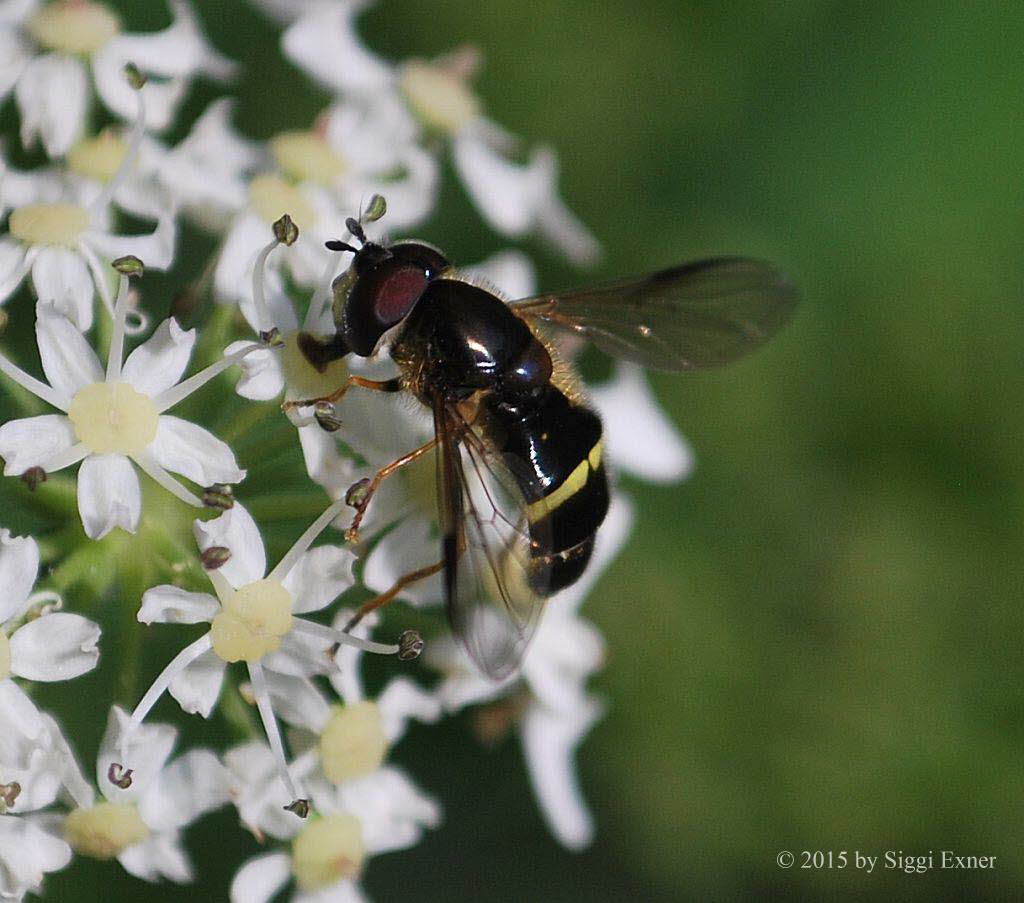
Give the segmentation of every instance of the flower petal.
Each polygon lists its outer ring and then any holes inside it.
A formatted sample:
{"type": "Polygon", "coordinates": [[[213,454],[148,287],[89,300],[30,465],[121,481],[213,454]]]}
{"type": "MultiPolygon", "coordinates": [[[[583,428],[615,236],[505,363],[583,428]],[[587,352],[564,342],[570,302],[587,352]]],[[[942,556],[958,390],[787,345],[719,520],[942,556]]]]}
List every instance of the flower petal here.
{"type": "Polygon", "coordinates": [[[0,598],[0,625],[22,614],[38,574],[39,564],[39,552],[37,542],[30,536],[14,537],[8,529],[0,528],[0,598]]]}
{"type": "MultiPolygon", "coordinates": [[[[424,517],[410,516],[381,538],[368,557],[363,573],[363,582],[368,588],[378,592],[385,591],[404,575],[416,569],[432,564],[438,557],[439,543],[435,527],[424,517]]],[[[398,597],[414,605],[420,606],[440,603],[444,596],[442,574],[437,574],[409,585],[402,590],[398,597]]]]}
{"type": "Polygon", "coordinates": [[[83,387],[103,380],[104,376],[99,360],[83,335],[68,318],[49,306],[40,305],[37,309],[36,335],[43,369],[48,381],[53,388],[70,399],[83,387]]]}
{"type": "Polygon", "coordinates": [[[26,893],[41,893],[43,879],[46,873],[62,869],[68,865],[72,857],[71,848],[64,840],[45,828],[45,823],[35,817],[13,816],[0,816],[0,871],[2,878],[0,885],[4,899],[21,900],[26,893]]]}
{"type": "Polygon", "coordinates": [[[406,848],[418,842],[425,827],[437,827],[441,819],[440,807],[436,802],[417,788],[401,770],[386,765],[363,779],[346,782],[339,790],[339,802],[343,809],[357,816],[363,823],[364,842],[369,853],[373,854],[406,848]]]}
{"type": "Polygon", "coordinates": [[[29,269],[26,260],[26,249],[21,243],[8,236],[0,237],[0,304],[7,300],[20,285],[29,269]]]}
{"type": "Polygon", "coordinates": [[[138,528],[141,506],[141,496],[138,478],[128,458],[118,454],[100,455],[91,455],[85,459],[80,467],[77,486],[78,506],[86,534],[93,539],[100,539],[117,526],[132,534],[138,528]]]}
{"type": "Polygon", "coordinates": [[[85,332],[92,326],[94,302],[96,288],[86,262],[81,255],[71,249],[58,247],[44,247],[39,249],[32,266],[32,281],[39,303],[49,305],[69,319],[80,331],[85,332]]]}
{"type": "Polygon", "coordinates": [[[115,704],[109,711],[107,725],[97,758],[96,781],[101,793],[112,802],[137,802],[159,778],[177,739],[177,729],[168,724],[133,724],[129,715],[115,704]],[[134,770],[133,779],[129,787],[121,788],[109,779],[110,767],[115,764],[134,770]]]}
{"type": "Polygon", "coordinates": [[[234,506],[216,518],[205,522],[194,521],[194,533],[201,552],[212,546],[223,546],[231,550],[231,557],[219,570],[235,588],[263,578],[266,571],[266,556],[260,532],[249,512],[237,501],[234,506]]]}
{"type": "Polygon", "coordinates": [[[165,878],[181,884],[188,883],[195,879],[191,863],[182,845],[178,832],[153,832],[144,840],[125,849],[117,858],[126,871],[138,878],[152,882],[165,878]]]}
{"type": "Polygon", "coordinates": [[[0,454],[5,460],[4,475],[21,475],[31,467],[40,465],[72,447],[78,439],[68,417],[56,413],[8,421],[0,427],[0,454]]]}
{"type": "Polygon", "coordinates": [[[132,255],[138,257],[149,269],[164,270],[168,269],[173,261],[177,233],[176,210],[171,208],[163,210],[157,218],[155,230],[149,234],[127,235],[113,234],[96,230],[90,230],[83,234],[82,241],[98,253],[103,258],[109,262],[121,256],[132,255]]]}
{"type": "MultiPolygon", "coordinates": [[[[34,50],[22,36],[17,28],[5,27],[0,27],[0,99],[4,98],[10,92],[21,75],[26,65],[35,55],[34,50]]],[[[1,18],[0,25],[8,25],[1,18]]]]}
{"type": "Polygon", "coordinates": [[[391,680],[380,694],[377,701],[382,717],[384,731],[390,743],[396,742],[405,732],[408,719],[413,718],[424,723],[435,723],[442,714],[441,704],[436,695],[425,690],[409,678],[397,677],[391,680]]]}
{"type": "Polygon", "coordinates": [[[456,135],[453,144],[453,161],[460,177],[472,199],[485,220],[498,232],[509,237],[520,237],[534,225],[536,214],[550,179],[547,158],[534,156],[528,165],[519,165],[511,162],[491,147],[480,129],[468,128],[456,135]]]}
{"type": "Polygon", "coordinates": [[[96,666],[99,656],[97,645],[100,635],[100,627],[87,618],[72,613],[56,612],[37,618],[25,624],[10,636],[11,672],[25,679],[39,681],[59,681],[71,679],[88,672],[96,666]]]}
{"type": "Polygon", "coordinates": [[[314,548],[304,553],[281,582],[293,597],[293,612],[299,614],[322,609],[353,584],[352,569],[355,557],[351,551],[335,546],[326,545],[314,548]]]}
{"type": "Polygon", "coordinates": [[[213,752],[205,749],[193,749],[173,760],[161,773],[159,782],[155,784],[140,802],[140,813],[148,826],[155,831],[166,831],[180,829],[190,824],[206,813],[215,810],[228,801],[229,773],[213,752]]]}
{"type": "Polygon", "coordinates": [[[78,58],[56,53],[50,53],[33,58],[26,66],[15,88],[15,94],[21,115],[21,143],[27,148],[33,144],[37,136],[41,138],[48,156],[54,158],[63,156],[82,132],[87,109],[88,87],[84,66],[78,58]]]}
{"type": "Polygon", "coordinates": [[[230,903],[269,903],[285,885],[291,876],[291,859],[284,851],[257,856],[244,863],[235,875],[230,888],[230,903]]]}
{"type": "Polygon", "coordinates": [[[143,624],[162,623],[191,624],[210,622],[220,609],[219,601],[210,594],[187,591],[174,585],[161,585],[147,590],[143,595],[137,618],[143,624]]]}
{"type": "Polygon", "coordinates": [[[570,849],[582,849],[589,845],[593,837],[593,822],[576,777],[573,759],[576,747],[603,711],[602,705],[592,697],[585,697],[569,712],[549,710],[537,704],[531,705],[525,713],[521,728],[522,740],[527,767],[536,798],[550,830],[561,843],[570,849]]]}
{"type": "Polygon", "coordinates": [[[693,470],[693,453],[661,408],[640,367],[632,363],[618,362],[612,380],[590,390],[591,398],[602,416],[608,453],[618,468],[646,480],[663,483],[675,482],[684,478],[693,470]]]}
{"type": "Polygon", "coordinates": [[[498,290],[499,294],[511,299],[525,298],[534,294],[536,290],[535,270],[529,258],[518,250],[509,249],[495,254],[475,265],[464,268],[463,272],[473,280],[482,282],[498,290]]]}
{"type": "Polygon", "coordinates": [[[3,729],[2,739],[0,739],[0,748],[6,755],[9,751],[6,745],[13,738],[18,736],[34,741],[38,739],[44,730],[44,722],[41,714],[32,701],[26,694],[12,679],[0,680],[0,725],[3,729]]]}
{"type": "Polygon", "coordinates": [[[268,688],[273,699],[275,716],[294,726],[305,728],[314,733],[319,733],[325,726],[330,716],[330,706],[311,680],[304,676],[282,674],[268,669],[266,675],[268,688]]]}
{"type": "Polygon", "coordinates": [[[189,478],[201,486],[207,486],[217,483],[237,483],[245,477],[245,471],[238,468],[234,454],[228,445],[205,429],[188,421],[167,414],[159,416],[156,436],[149,449],[158,463],[166,469],[189,478]]]}
{"type": "MultiPolygon", "coordinates": [[[[246,355],[239,363],[242,373],[235,387],[238,394],[245,398],[261,401],[275,398],[284,391],[284,377],[280,359],[280,354],[268,348],[260,348],[246,355]]],[[[230,344],[225,350],[225,357],[238,352],[251,343],[247,341],[238,341],[230,344]]]]}
{"type": "Polygon", "coordinates": [[[138,391],[153,397],[177,384],[183,376],[196,341],[196,329],[183,330],[173,317],[163,321],[150,338],[134,349],[123,364],[122,377],[138,391]]]}
{"type": "Polygon", "coordinates": [[[354,0],[335,4],[321,4],[314,6],[286,30],[282,37],[282,47],[285,55],[308,74],[334,91],[368,94],[388,90],[392,79],[392,68],[365,47],[356,32],[354,18],[367,3],[354,0]]]}
{"type": "Polygon", "coordinates": [[[199,714],[205,718],[209,717],[219,697],[226,668],[225,662],[211,650],[203,654],[193,661],[171,681],[168,691],[187,714],[199,714]]]}

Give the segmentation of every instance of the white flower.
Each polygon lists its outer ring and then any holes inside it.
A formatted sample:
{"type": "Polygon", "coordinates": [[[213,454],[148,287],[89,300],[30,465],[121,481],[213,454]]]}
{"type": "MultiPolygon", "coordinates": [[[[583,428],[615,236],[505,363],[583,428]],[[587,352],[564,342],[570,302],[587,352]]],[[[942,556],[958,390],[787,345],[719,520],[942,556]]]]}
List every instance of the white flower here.
{"type": "MultiPolygon", "coordinates": [[[[268,786],[278,789],[270,774],[270,752],[254,744],[230,751],[226,758],[235,777],[234,794],[243,821],[258,833],[292,841],[291,851],[259,855],[242,866],[231,886],[232,901],[270,900],[293,877],[299,886],[291,898],[302,903],[316,899],[363,900],[356,880],[367,856],[410,847],[419,841],[425,829],[440,824],[440,808],[435,801],[421,792],[400,769],[381,763],[388,746],[398,740],[410,715],[432,721],[440,715],[438,703],[403,677],[393,680],[375,703],[362,698],[362,688],[349,683],[357,664],[358,652],[344,647],[338,655],[348,655],[345,706],[332,708],[309,684],[299,690],[307,699],[307,728],[319,735],[319,741],[292,766],[303,771],[319,818],[309,824],[281,821],[269,799],[268,786]],[[321,769],[310,774],[317,759],[321,769]],[[330,780],[324,770],[335,772],[330,780]]],[[[298,689],[294,678],[290,687],[278,682],[277,693],[298,689]]]]}
{"type": "Polygon", "coordinates": [[[112,229],[111,197],[117,192],[134,165],[131,154],[126,154],[105,188],[73,177],[64,168],[22,172],[6,168],[0,174],[0,214],[9,211],[8,234],[0,237],[0,305],[11,296],[29,272],[39,304],[50,305],[73,322],[80,331],[87,331],[93,323],[94,297],[99,294],[109,312],[113,311],[111,274],[106,264],[116,258],[132,254],[159,271],[172,265],[176,236],[175,209],[166,203],[158,208],[136,206],[135,210],[156,220],[155,231],[144,235],[118,235],[112,229]]]}
{"type": "Polygon", "coordinates": [[[368,4],[349,1],[306,5],[283,34],[284,54],[318,81],[347,98],[356,98],[394,123],[393,130],[399,134],[441,135],[451,143],[454,164],[465,186],[486,221],[500,233],[514,239],[536,231],[577,264],[593,263],[599,253],[598,243],[558,197],[555,156],[547,147],[534,150],[526,164],[513,163],[506,152],[518,142],[483,115],[482,104],[469,85],[479,63],[478,54],[464,47],[438,60],[411,59],[396,67],[384,61],[363,45],[355,30],[355,16],[368,4]]]}
{"type": "Polygon", "coordinates": [[[178,732],[169,725],[136,725],[116,706],[111,710],[97,762],[96,777],[103,799],[97,801],[93,788],[83,781],[80,789],[72,793],[75,807],[64,819],[64,835],[76,853],[100,859],[116,858],[129,873],[151,882],[165,877],[180,884],[194,879],[191,864],[181,842],[183,829],[206,813],[220,807],[228,800],[228,777],[214,752],[195,748],[168,763],[178,732]],[[127,758],[133,763],[129,769],[124,763],[127,758]]]}
{"type": "Polygon", "coordinates": [[[138,527],[141,504],[140,486],[132,461],[162,486],[187,503],[199,507],[204,503],[169,473],[178,473],[202,486],[237,482],[244,477],[230,448],[202,427],[164,413],[249,352],[244,349],[181,382],[196,338],[194,330],[183,331],[172,318],[163,322],[149,339],[134,350],[122,364],[128,280],[124,279],[118,296],[106,372],[82,335],[67,318],[47,307],[40,306],[36,332],[42,364],[49,383],[42,383],[0,355],[0,371],[63,413],[17,419],[0,426],[0,453],[6,460],[5,475],[19,475],[34,467],[50,473],[82,461],[78,476],[78,505],[86,535],[98,540],[116,526],[133,533],[138,527]]]}
{"type": "Polygon", "coordinates": [[[248,198],[246,176],[261,160],[255,144],[241,137],[231,125],[232,100],[224,98],[212,103],[196,121],[187,136],[172,148],[149,136],[141,136],[138,147],[138,159],[135,166],[128,166],[133,137],[120,128],[108,128],[94,136],[82,138],[73,145],[67,156],[68,171],[86,184],[86,190],[96,195],[106,192],[119,207],[145,217],[154,217],[167,210],[178,210],[212,231],[220,231],[232,215],[245,206],[248,198]],[[120,174],[127,166],[128,171],[123,178],[120,174]],[[113,182],[113,190],[105,188],[113,182]]]}
{"type": "Polygon", "coordinates": [[[252,684],[252,690],[282,781],[295,802],[301,795],[288,771],[269,686],[274,673],[302,678],[333,670],[333,649],[339,645],[354,644],[381,654],[398,654],[402,647],[371,642],[294,615],[321,609],[351,585],[352,553],[335,546],[309,547],[338,513],[343,503],[335,503],[314,522],[268,574],[260,531],[246,510],[238,503],[215,520],[195,523],[196,539],[209,564],[208,573],[216,595],[186,591],[171,585],[158,586],[145,592],[137,618],[144,623],[210,623],[210,631],[184,649],[162,672],[133,711],[131,722],[139,725],[166,689],[174,696],[186,711],[208,716],[217,702],[227,663],[245,661],[252,684]]]}
{"type": "Polygon", "coordinates": [[[273,163],[249,181],[247,204],[229,226],[215,274],[215,286],[220,299],[240,302],[253,323],[252,299],[253,269],[269,225],[287,213],[298,227],[300,237],[286,257],[276,258],[270,272],[273,279],[280,279],[278,269],[282,266],[297,283],[305,287],[327,284],[338,265],[336,252],[326,250],[323,242],[338,238],[347,217],[358,215],[361,202],[379,192],[387,196],[391,228],[403,228],[422,221],[431,211],[436,194],[437,166],[433,158],[413,143],[394,134],[388,123],[359,105],[351,103],[336,105],[324,114],[313,129],[289,131],[274,136],[266,143],[273,163]]]}
{"type": "MultiPolygon", "coordinates": [[[[46,720],[13,678],[47,682],[68,680],[94,669],[99,657],[97,646],[101,628],[80,615],[58,611],[29,616],[33,609],[44,601],[49,601],[49,593],[32,594],[39,567],[38,545],[32,537],[14,537],[7,529],[0,529],[0,728],[0,765],[31,775],[34,751],[51,745],[42,741],[47,732],[46,720]]],[[[50,800],[35,800],[27,808],[39,808],[50,800]]],[[[0,784],[13,780],[9,771],[0,775],[0,784]]],[[[34,795],[27,792],[22,806],[34,795]]]]}
{"type": "Polygon", "coordinates": [[[9,1],[0,22],[0,99],[13,88],[21,116],[21,141],[26,148],[39,137],[51,159],[65,154],[82,132],[92,96],[86,64],[90,64],[96,92],[109,109],[124,118],[133,118],[136,102],[121,73],[126,63],[133,63],[145,74],[154,76],[142,89],[153,129],[167,129],[191,79],[202,74],[218,78],[228,77],[235,67],[206,43],[188,3],[178,0],[169,3],[175,20],[167,29],[149,35],[122,34],[120,18],[111,8],[91,0],[63,0],[45,5],[37,0],[9,1]]]}

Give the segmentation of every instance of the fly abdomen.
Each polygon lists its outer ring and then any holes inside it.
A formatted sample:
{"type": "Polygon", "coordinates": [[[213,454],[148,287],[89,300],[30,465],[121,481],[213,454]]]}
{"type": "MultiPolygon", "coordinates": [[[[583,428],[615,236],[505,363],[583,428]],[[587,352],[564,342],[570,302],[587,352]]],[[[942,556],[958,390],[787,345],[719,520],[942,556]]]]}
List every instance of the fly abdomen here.
{"type": "Polygon", "coordinates": [[[511,409],[501,405],[498,399],[488,406],[502,440],[500,447],[506,458],[516,462],[511,469],[527,499],[526,515],[537,561],[533,578],[535,591],[545,595],[553,593],[575,582],[583,572],[592,552],[595,534],[606,516],[609,503],[608,479],[603,461],[602,427],[599,417],[591,409],[572,401],[558,389],[549,385],[537,398],[511,409]]]}

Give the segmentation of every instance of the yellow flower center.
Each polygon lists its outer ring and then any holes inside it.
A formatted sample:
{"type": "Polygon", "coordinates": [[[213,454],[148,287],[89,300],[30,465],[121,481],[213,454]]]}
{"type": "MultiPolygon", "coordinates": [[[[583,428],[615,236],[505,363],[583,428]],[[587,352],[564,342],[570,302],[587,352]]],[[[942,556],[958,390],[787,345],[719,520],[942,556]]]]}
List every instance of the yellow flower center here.
{"type": "Polygon", "coordinates": [[[27,31],[39,44],[48,49],[66,53],[88,55],[98,50],[120,31],[121,23],[117,15],[106,6],[82,0],[68,0],[44,6],[26,22],[27,31]]]}
{"type": "Polygon", "coordinates": [[[320,737],[320,753],[325,775],[335,783],[370,774],[381,766],[389,744],[384,733],[379,707],[372,701],[364,701],[350,706],[336,707],[320,737]]]}
{"type": "Polygon", "coordinates": [[[102,802],[87,809],[74,809],[67,817],[64,824],[65,838],[74,850],[80,854],[103,860],[111,859],[121,854],[125,849],[146,839],[149,834],[149,829],[140,816],[135,805],[130,803],[102,802]]]}
{"type": "Polygon", "coordinates": [[[365,855],[361,824],[357,818],[348,814],[335,814],[320,818],[310,823],[295,839],[292,846],[292,870],[298,883],[303,890],[309,891],[330,886],[343,879],[356,877],[360,871],[365,855]]]}
{"type": "Polygon", "coordinates": [[[89,216],[86,209],[76,204],[66,203],[38,203],[17,208],[11,213],[9,221],[9,231],[14,238],[31,245],[57,245],[75,248],[79,237],[89,224],[89,216]]]}
{"type": "Polygon", "coordinates": [[[292,595],[276,580],[263,579],[243,586],[226,598],[221,598],[222,610],[213,618],[210,635],[214,652],[225,662],[254,662],[280,647],[282,637],[288,633],[292,624],[292,595]]]}
{"type": "Polygon", "coordinates": [[[72,399],[68,412],[78,440],[84,443],[92,453],[100,454],[111,453],[134,455],[143,452],[157,435],[158,412],[151,398],[139,392],[129,384],[120,382],[108,383],[102,382],[88,385],[79,390],[72,399]]]}
{"type": "Polygon", "coordinates": [[[80,139],[70,150],[67,159],[69,168],[74,172],[87,178],[102,182],[108,182],[119,169],[128,151],[128,144],[114,132],[108,129],[91,138],[80,139]]]}
{"type": "Polygon", "coordinates": [[[270,174],[262,174],[255,177],[250,184],[250,202],[257,215],[269,224],[273,224],[285,214],[289,214],[300,230],[311,227],[317,220],[317,214],[312,204],[297,187],[288,183],[278,175],[270,174]]]}
{"type": "Polygon", "coordinates": [[[400,87],[413,111],[427,127],[453,134],[481,115],[481,106],[477,97],[469,88],[465,79],[452,71],[423,61],[412,60],[403,67],[400,77],[400,87]]]}
{"type": "Polygon", "coordinates": [[[4,632],[0,629],[0,680],[6,679],[10,675],[11,669],[11,656],[10,641],[4,632]]]}
{"type": "Polygon", "coordinates": [[[311,131],[289,131],[277,135],[269,141],[271,151],[278,165],[285,174],[298,181],[310,181],[324,186],[333,184],[345,169],[345,161],[320,135],[311,131]]]}
{"type": "Polygon", "coordinates": [[[298,333],[291,333],[284,336],[284,345],[281,356],[282,367],[289,396],[295,398],[315,398],[329,395],[345,383],[349,374],[346,363],[343,359],[331,362],[322,373],[312,365],[298,346],[298,333]]]}

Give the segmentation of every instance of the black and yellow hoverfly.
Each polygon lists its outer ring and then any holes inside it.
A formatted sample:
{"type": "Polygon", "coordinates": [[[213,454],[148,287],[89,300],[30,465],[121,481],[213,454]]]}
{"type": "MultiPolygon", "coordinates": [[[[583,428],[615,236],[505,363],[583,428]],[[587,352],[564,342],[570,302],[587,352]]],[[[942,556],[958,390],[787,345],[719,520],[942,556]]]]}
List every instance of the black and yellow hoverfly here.
{"type": "Polygon", "coordinates": [[[355,254],[351,266],[334,283],[336,335],[325,342],[306,335],[302,343],[310,362],[320,366],[349,354],[366,358],[385,346],[400,375],[380,382],[355,376],[320,404],[334,403],[352,386],[411,394],[433,413],[434,438],[383,468],[352,495],[356,512],[348,535],[354,537],[375,489],[394,471],[431,452],[436,458],[441,559],[402,577],[392,588],[363,605],[350,624],[394,598],[409,583],[441,571],[450,625],[480,669],[493,679],[504,679],[519,666],[548,596],[576,581],[585,569],[609,504],[609,483],[604,464],[601,421],[576,388],[573,374],[544,335],[547,327],[570,331],[616,356],[648,367],[679,371],[704,369],[736,360],[763,344],[792,316],[798,297],[787,277],[763,261],[728,256],[689,263],[620,283],[505,302],[490,291],[460,278],[442,252],[420,241],[401,241],[388,245],[368,241],[358,220],[346,223],[360,246],[330,241],[327,247],[355,254]]]}

